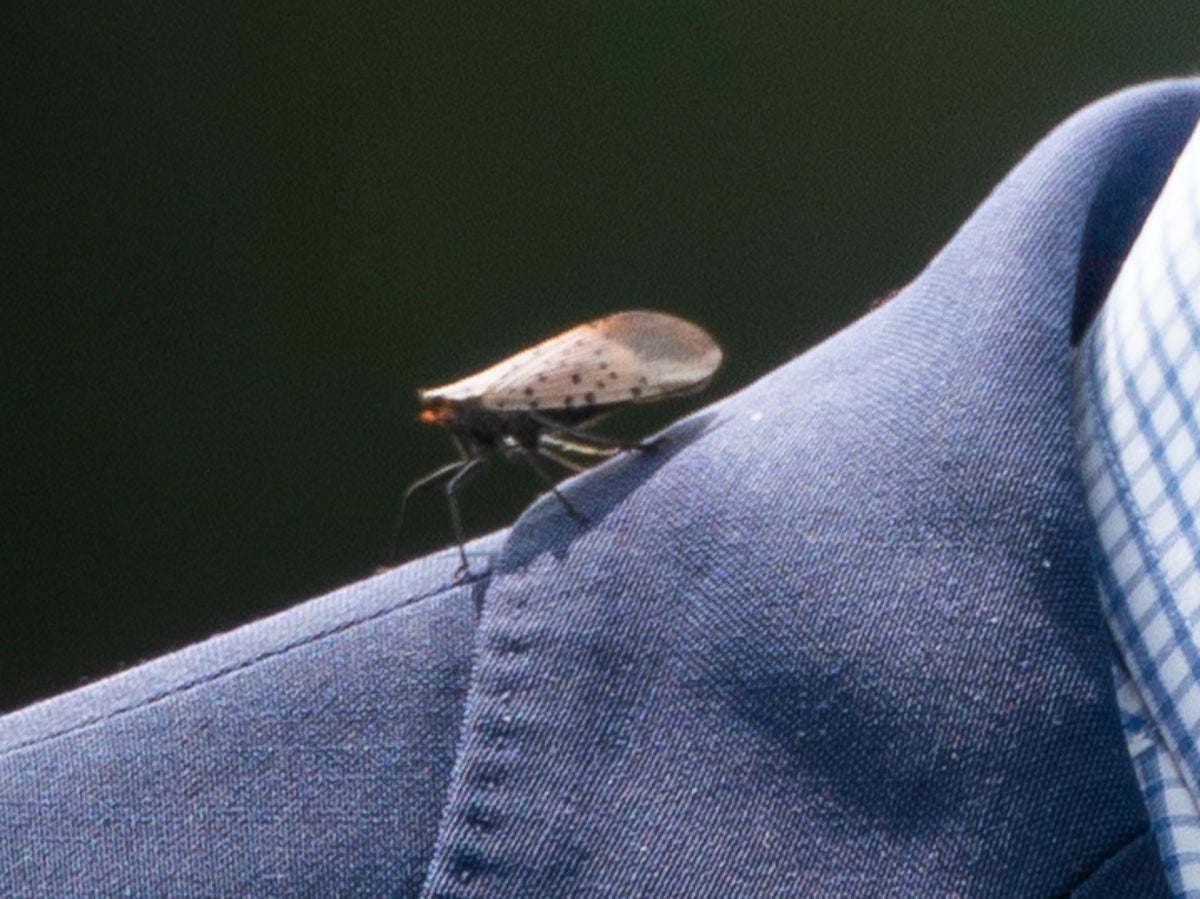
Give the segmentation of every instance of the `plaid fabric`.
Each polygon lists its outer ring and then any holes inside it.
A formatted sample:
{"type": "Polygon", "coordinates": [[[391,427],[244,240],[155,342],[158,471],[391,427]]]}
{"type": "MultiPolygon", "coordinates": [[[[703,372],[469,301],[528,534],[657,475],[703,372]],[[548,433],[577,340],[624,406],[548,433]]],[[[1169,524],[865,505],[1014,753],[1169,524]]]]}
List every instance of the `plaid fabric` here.
{"type": "Polygon", "coordinates": [[[1077,431],[1087,492],[1098,535],[1097,572],[1101,597],[1116,649],[1115,677],[1125,733],[1175,896],[1200,896],[1200,547],[1197,513],[1200,509],[1200,129],[1180,157],[1076,359],[1077,431]]]}

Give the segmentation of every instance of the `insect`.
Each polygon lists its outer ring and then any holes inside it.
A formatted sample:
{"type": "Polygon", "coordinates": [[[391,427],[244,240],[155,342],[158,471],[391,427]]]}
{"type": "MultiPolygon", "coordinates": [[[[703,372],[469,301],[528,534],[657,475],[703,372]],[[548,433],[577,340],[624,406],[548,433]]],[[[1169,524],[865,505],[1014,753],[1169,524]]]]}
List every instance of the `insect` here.
{"type": "Polygon", "coordinates": [[[461,562],[456,578],[469,569],[457,495],[482,468],[493,451],[523,459],[575,520],[586,521],[558,488],[540,460],[545,459],[576,473],[586,467],[575,459],[604,459],[622,450],[651,448],[646,442],[629,443],[586,432],[583,427],[619,406],[652,401],[698,391],[708,384],[722,361],[722,350],[703,328],[677,317],[651,311],[625,311],[583,324],[516,354],[476,374],[443,386],[418,391],[421,422],[448,428],[460,458],[419,479],[406,490],[401,503],[400,522],[410,497],[423,490],[440,488],[446,496],[461,562]]]}

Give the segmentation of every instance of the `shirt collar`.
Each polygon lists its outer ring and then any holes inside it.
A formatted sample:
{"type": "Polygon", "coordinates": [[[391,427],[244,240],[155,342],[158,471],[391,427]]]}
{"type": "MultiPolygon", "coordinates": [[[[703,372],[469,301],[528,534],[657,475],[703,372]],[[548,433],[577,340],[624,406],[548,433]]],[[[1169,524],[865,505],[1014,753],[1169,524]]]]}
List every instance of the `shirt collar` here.
{"type": "Polygon", "coordinates": [[[1126,733],[1171,882],[1178,896],[1200,888],[1200,719],[1200,420],[1200,130],[1184,150],[1077,355],[1075,367],[1076,427],[1085,485],[1097,535],[1096,568],[1104,610],[1116,648],[1118,697],[1126,733]]]}

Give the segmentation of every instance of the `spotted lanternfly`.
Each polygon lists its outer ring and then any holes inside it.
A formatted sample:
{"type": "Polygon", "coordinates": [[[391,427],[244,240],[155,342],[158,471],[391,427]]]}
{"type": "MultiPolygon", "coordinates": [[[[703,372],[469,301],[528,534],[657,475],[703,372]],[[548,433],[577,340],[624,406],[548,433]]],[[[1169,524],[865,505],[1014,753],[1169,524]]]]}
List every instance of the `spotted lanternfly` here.
{"type": "Polygon", "coordinates": [[[671,315],[646,311],[625,311],[577,326],[464,379],[439,387],[418,391],[421,422],[448,427],[460,458],[416,481],[404,493],[400,515],[411,496],[424,489],[441,488],[448,499],[451,521],[461,558],[458,575],[469,569],[456,495],[478,473],[492,450],[524,459],[572,517],[585,520],[560,491],[538,459],[547,459],[575,473],[585,467],[571,457],[606,458],[623,449],[648,449],[646,442],[628,443],[585,432],[583,427],[619,406],[652,401],[698,391],[708,384],[722,361],[722,350],[701,327],[671,315]]]}

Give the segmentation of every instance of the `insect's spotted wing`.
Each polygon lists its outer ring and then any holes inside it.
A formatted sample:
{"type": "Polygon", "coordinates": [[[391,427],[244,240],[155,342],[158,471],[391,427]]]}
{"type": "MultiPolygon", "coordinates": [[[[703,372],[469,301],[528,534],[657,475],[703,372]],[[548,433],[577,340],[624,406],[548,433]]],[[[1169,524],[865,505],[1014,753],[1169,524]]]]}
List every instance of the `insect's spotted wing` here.
{"type": "Polygon", "coordinates": [[[475,401],[484,407],[500,411],[523,409],[555,410],[586,407],[599,407],[628,402],[643,402],[698,390],[707,384],[721,363],[723,352],[703,328],[676,317],[648,311],[621,312],[574,328],[515,355],[475,375],[442,387],[421,391],[422,400],[475,401]]]}

